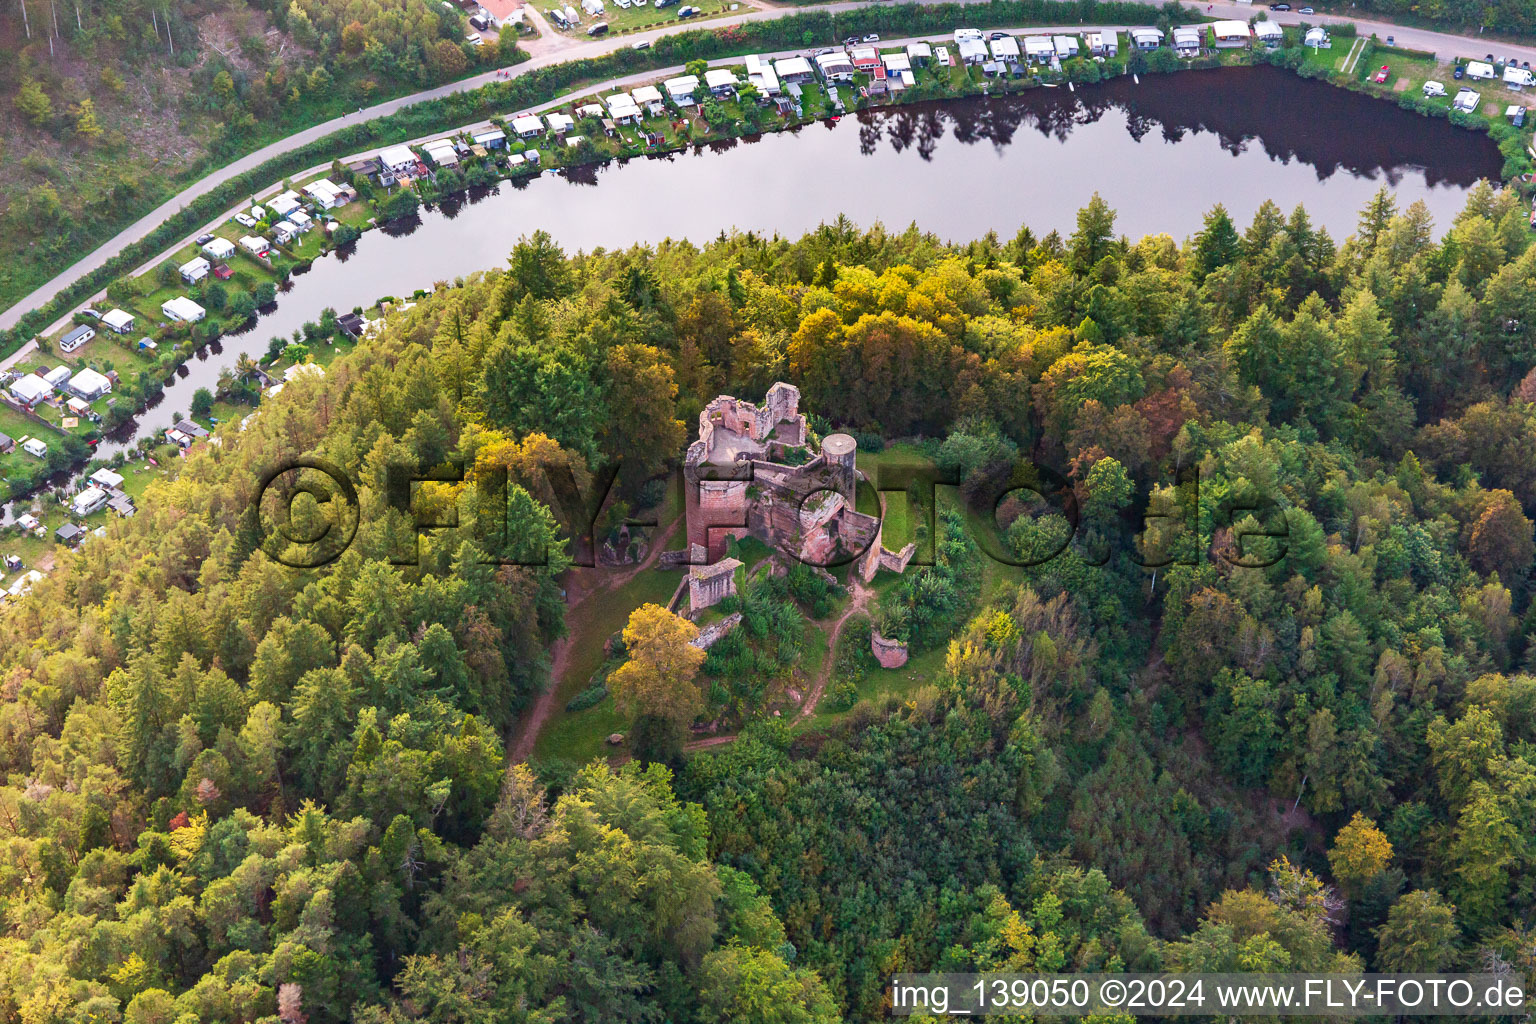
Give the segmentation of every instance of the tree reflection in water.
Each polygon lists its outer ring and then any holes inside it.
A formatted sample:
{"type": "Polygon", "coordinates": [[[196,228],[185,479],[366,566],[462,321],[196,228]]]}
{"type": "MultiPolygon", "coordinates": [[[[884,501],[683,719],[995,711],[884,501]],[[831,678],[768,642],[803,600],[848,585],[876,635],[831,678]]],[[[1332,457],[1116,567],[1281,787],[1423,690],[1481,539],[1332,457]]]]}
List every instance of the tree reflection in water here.
{"type": "Polygon", "coordinates": [[[898,153],[914,148],[921,158],[930,161],[946,132],[965,145],[990,142],[1000,150],[1010,145],[1021,128],[1065,143],[1077,127],[1098,122],[1109,110],[1123,111],[1130,136],[1139,142],[1156,130],[1165,141],[1176,144],[1190,134],[1213,133],[1223,150],[1238,156],[1257,141],[1268,158],[1284,163],[1297,159],[1314,167],[1321,181],[1341,171],[1397,184],[1407,168],[1424,171],[1428,185],[1468,187],[1481,178],[1497,178],[1503,163],[1495,147],[1444,121],[1412,115],[1388,103],[1265,66],[1150,76],[1138,84],[1127,77],[1079,90],[1040,88],[1012,96],[923,103],[858,112],[860,153],[874,155],[882,138],[898,153]]]}

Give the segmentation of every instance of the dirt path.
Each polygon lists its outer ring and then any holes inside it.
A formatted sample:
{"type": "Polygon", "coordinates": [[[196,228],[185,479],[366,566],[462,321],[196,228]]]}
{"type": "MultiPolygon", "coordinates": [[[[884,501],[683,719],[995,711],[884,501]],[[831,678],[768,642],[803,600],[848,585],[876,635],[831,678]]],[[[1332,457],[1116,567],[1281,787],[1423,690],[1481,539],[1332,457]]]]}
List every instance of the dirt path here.
{"type": "Polygon", "coordinates": [[[856,577],[852,580],[853,590],[853,600],[833,624],[828,634],[828,655],[823,661],[816,680],[804,699],[795,721],[802,721],[810,717],[824,694],[834,668],[837,644],[842,630],[847,620],[866,607],[874,592],[866,587],[856,577]]]}
{"type": "MultiPolygon", "coordinates": [[[[828,651],[815,680],[803,699],[799,711],[791,721],[798,723],[810,717],[824,694],[835,666],[837,644],[844,626],[849,619],[866,608],[875,592],[854,578],[853,582],[853,598],[848,606],[832,624],[827,637],[828,651]]],[[[708,737],[688,742],[683,747],[687,753],[732,742],[737,734],[727,734],[708,737]]]]}
{"type": "Polygon", "coordinates": [[[596,586],[586,589],[567,605],[568,634],[554,645],[548,685],[538,698],[529,713],[521,720],[516,737],[510,747],[509,763],[526,762],[531,755],[538,737],[554,709],[560,685],[569,666],[570,654],[585,622],[584,618],[575,614],[593,595],[607,593],[621,588],[641,572],[652,568],[683,521],[681,515],[661,532],[645,558],[639,565],[621,572],[592,569],[584,571],[584,575],[601,573],[601,578],[596,586]]]}

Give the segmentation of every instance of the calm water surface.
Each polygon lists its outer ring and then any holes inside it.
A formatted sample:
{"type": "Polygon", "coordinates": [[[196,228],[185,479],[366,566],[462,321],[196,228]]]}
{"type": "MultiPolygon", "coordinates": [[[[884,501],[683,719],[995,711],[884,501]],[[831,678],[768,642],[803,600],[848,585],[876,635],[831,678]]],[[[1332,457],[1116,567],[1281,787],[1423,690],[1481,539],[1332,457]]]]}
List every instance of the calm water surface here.
{"type": "Polygon", "coordinates": [[[794,237],[845,214],[860,226],[919,227],[949,240],[966,241],[993,230],[1006,239],[1026,224],[1037,232],[1073,230],[1076,212],[1097,190],[1118,212],[1117,229],[1133,238],[1163,231],[1182,239],[1198,230],[1204,214],[1219,201],[1243,225],[1266,198],[1288,210],[1299,202],[1339,240],[1352,231],[1360,208],[1384,184],[1394,189],[1400,207],[1422,198],[1443,231],[1478,178],[1497,178],[1503,159],[1487,137],[1404,112],[1395,106],[1266,67],[1120,79],[1081,90],[1037,89],[1023,97],[934,103],[877,111],[667,157],[631,160],[540,177],[444,204],[403,225],[365,234],[353,251],[319,259],[281,295],[276,309],[247,331],[210,346],[179,370],[154,408],[100,449],[103,456],[171,423],[173,412],[185,412],[197,387],[211,387],[243,350],[260,358],[271,335],[287,335],[328,306],[342,311],[503,263],[516,239],[543,227],[568,250],[621,247],[682,236],[701,243],[733,228],[794,237]]]}

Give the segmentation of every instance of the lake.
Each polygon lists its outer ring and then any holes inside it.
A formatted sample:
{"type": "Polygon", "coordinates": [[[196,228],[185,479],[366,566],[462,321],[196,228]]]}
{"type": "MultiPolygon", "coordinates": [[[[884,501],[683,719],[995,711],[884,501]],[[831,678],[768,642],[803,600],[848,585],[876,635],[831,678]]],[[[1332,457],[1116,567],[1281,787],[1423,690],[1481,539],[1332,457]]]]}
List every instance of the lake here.
{"type": "Polygon", "coordinates": [[[788,131],[655,158],[640,158],[549,174],[447,202],[408,223],[366,233],[353,251],[320,258],[279,297],[278,307],[250,329],[202,351],[178,372],[155,407],[99,449],[107,457],[147,430],[161,431],[242,352],[261,358],[272,335],[288,335],[327,306],[343,311],[500,265],[517,238],[543,227],[568,250],[621,247],[683,237],[702,243],[732,229],[795,237],[843,214],[860,226],[919,227],[949,240],[966,241],[994,230],[1006,240],[1027,224],[1037,233],[1074,230],[1076,211],[1097,191],[1118,211],[1117,229],[1132,238],[1164,231],[1181,239],[1197,231],[1207,210],[1222,202],[1242,228],[1266,198],[1288,211],[1299,203],[1339,241],[1353,231],[1360,208],[1381,185],[1392,187],[1400,208],[1422,198],[1444,231],[1479,178],[1497,179],[1503,160],[1488,137],[1401,110],[1394,105],[1264,66],[1127,78],[1078,90],[1039,88],[1023,96],[929,103],[865,112],[788,131]]]}

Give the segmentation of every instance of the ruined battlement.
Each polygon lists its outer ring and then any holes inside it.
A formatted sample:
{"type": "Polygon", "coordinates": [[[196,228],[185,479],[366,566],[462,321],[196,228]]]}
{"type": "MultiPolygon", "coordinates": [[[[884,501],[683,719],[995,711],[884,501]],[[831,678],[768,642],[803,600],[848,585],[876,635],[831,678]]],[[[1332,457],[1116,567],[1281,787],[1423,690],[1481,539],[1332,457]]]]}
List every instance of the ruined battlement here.
{"type": "Polygon", "coordinates": [[[820,450],[801,465],[788,464],[789,453],[807,448],[811,441],[809,426],[799,407],[799,390],[781,381],[770,388],[762,407],[729,395],[717,396],[699,414],[699,438],[689,446],[684,463],[688,541],[704,549],[709,559],[720,559],[730,538],[750,536],[812,564],[825,564],[841,553],[858,557],[857,573],[867,582],[881,567],[903,570],[907,559],[884,551],[880,544],[880,518],[856,511],[855,503],[857,443],[850,435],[834,432],[821,441],[820,450]]]}

